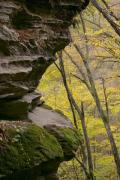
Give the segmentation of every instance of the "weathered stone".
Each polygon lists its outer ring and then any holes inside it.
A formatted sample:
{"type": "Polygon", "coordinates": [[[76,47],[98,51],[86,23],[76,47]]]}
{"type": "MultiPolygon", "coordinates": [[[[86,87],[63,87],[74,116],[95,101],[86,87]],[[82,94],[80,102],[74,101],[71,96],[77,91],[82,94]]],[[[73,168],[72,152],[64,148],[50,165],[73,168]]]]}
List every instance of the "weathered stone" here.
{"type": "Polygon", "coordinates": [[[36,179],[35,177],[42,175],[43,175],[47,176],[56,170],[56,172],[60,162],[64,160],[64,158],[62,148],[55,137],[51,135],[44,129],[36,126],[29,123],[24,124],[20,123],[13,126],[14,122],[10,122],[5,128],[4,130],[4,134],[3,138],[1,135],[0,144],[0,176],[3,177],[5,176],[6,179],[15,179],[17,180],[23,178],[21,179],[36,179]],[[16,128],[13,127],[15,126],[16,128]],[[29,174],[28,172],[29,169],[29,174]],[[32,178],[31,177],[32,174],[32,178]]]}
{"type": "Polygon", "coordinates": [[[55,61],[55,53],[69,44],[71,37],[68,28],[72,23],[73,18],[77,12],[83,10],[88,4],[90,0],[5,0],[0,0],[0,179],[19,180],[57,179],[56,172],[61,161],[72,158],[79,144],[79,139],[82,137],[73,128],[69,120],[65,117],[51,110],[47,110],[40,107],[42,103],[40,100],[41,95],[35,91],[42,76],[49,65],[55,61]],[[32,120],[37,126],[30,124],[32,120]],[[71,149],[68,148],[70,145],[71,149]]]}
{"type": "Polygon", "coordinates": [[[39,126],[43,127],[48,126],[56,126],[61,127],[65,128],[63,127],[68,127],[72,128],[73,126],[69,119],[63,115],[59,113],[54,110],[49,108],[49,107],[44,106],[42,107],[37,107],[31,112],[29,112],[29,116],[28,116],[30,120],[39,126]]]}
{"type": "Polygon", "coordinates": [[[23,98],[26,94],[30,92],[34,92],[38,84],[41,77],[45,71],[48,66],[55,60],[55,53],[60,50],[64,48],[70,41],[70,35],[68,30],[68,26],[72,23],[72,19],[76,12],[84,9],[88,2],[87,0],[75,0],[73,3],[73,0],[63,0],[59,1],[51,0],[52,1],[46,0],[5,0],[7,1],[0,0],[0,104],[4,102],[4,109],[2,109],[2,114],[0,117],[2,119],[4,114],[5,119],[11,118],[18,119],[18,117],[21,119],[25,119],[29,109],[29,105],[26,110],[26,115],[23,108],[23,116],[22,112],[17,116],[12,111],[12,118],[10,113],[8,107],[7,109],[6,99],[11,99],[12,102],[15,98],[16,103],[20,104],[21,100],[23,104],[23,98]]]}
{"type": "Polygon", "coordinates": [[[3,131],[0,131],[0,175],[1,179],[13,180],[17,180],[21,179],[26,180],[28,179],[35,180],[40,176],[44,176],[45,179],[57,179],[56,173],[59,165],[62,161],[70,159],[74,157],[74,153],[77,149],[79,144],[80,144],[81,136],[78,131],[72,128],[63,126],[62,127],[53,125],[46,125],[44,129],[33,124],[26,122],[19,121],[15,122],[9,121],[0,121],[0,130],[3,129],[3,131]]]}

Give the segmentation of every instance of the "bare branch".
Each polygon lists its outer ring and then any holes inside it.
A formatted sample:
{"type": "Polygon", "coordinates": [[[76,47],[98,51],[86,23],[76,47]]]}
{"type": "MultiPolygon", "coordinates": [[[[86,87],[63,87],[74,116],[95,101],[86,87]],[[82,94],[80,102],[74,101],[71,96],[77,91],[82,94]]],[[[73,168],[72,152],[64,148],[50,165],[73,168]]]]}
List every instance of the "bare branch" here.
{"type": "Polygon", "coordinates": [[[120,36],[120,26],[114,22],[114,19],[113,21],[112,17],[109,12],[101,7],[99,3],[95,0],[91,0],[92,4],[97,8],[100,13],[102,13],[102,14],[104,17],[112,27],[116,33],[120,36]]]}

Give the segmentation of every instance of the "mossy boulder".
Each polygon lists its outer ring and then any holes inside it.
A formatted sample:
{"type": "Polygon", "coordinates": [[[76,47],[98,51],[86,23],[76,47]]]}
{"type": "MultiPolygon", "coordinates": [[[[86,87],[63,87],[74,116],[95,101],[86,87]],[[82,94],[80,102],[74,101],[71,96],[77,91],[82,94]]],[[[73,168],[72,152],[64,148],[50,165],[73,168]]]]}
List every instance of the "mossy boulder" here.
{"type": "MultiPolygon", "coordinates": [[[[32,124],[28,124],[24,126],[25,127],[20,126],[16,128],[10,128],[6,129],[4,133],[5,133],[4,136],[0,136],[2,137],[0,141],[0,175],[2,176],[6,176],[14,173],[18,173],[20,171],[30,169],[37,167],[39,169],[39,173],[41,176],[42,172],[42,170],[41,165],[52,160],[53,160],[54,164],[56,163],[54,162],[60,162],[56,164],[59,164],[64,158],[62,148],[58,141],[57,140],[54,136],[50,134],[44,129],[32,124]]],[[[46,171],[50,171],[48,170],[46,168],[46,171]]],[[[51,168],[50,166],[50,170],[51,172],[51,168]]]]}
{"type": "Polygon", "coordinates": [[[26,122],[2,121],[4,122],[0,122],[0,133],[0,179],[15,180],[35,180],[39,177],[48,177],[44,179],[56,176],[56,173],[60,163],[65,160],[68,160],[74,157],[74,153],[77,149],[80,144],[82,138],[80,133],[76,130],[68,127],[62,127],[51,125],[45,126],[47,127],[42,128],[34,124],[26,122]]]}
{"type": "Polygon", "coordinates": [[[57,170],[60,163],[65,160],[68,160],[74,157],[74,153],[77,149],[80,144],[82,139],[81,135],[78,131],[73,128],[65,127],[61,127],[53,125],[49,125],[42,128],[41,127],[31,123],[25,122],[19,121],[21,122],[11,121],[1,121],[0,124],[0,179],[15,180],[21,180],[21,179],[25,180],[29,179],[30,180],[35,180],[39,177],[45,177],[50,178],[52,173],[52,177],[56,175],[57,170]]]}
{"type": "Polygon", "coordinates": [[[54,126],[50,125],[52,126],[47,126],[45,127],[49,133],[50,133],[56,137],[62,148],[64,154],[64,158],[65,160],[69,160],[74,157],[75,152],[81,144],[81,143],[83,139],[82,134],[77,130],[73,128],[68,127],[64,127],[54,126]]]}

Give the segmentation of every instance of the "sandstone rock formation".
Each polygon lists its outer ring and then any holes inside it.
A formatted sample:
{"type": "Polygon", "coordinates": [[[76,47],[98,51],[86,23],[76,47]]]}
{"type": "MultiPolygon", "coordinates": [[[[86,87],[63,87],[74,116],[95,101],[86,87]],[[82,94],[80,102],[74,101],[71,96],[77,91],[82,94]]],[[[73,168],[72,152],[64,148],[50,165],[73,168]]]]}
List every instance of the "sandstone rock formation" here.
{"type": "MultiPolygon", "coordinates": [[[[75,150],[77,149],[78,135],[72,127],[71,123],[63,123],[63,120],[58,124],[52,121],[51,119],[44,124],[45,129],[43,129],[34,125],[30,124],[29,120],[31,120],[40,126],[42,126],[42,115],[39,111],[44,109],[39,109],[41,94],[35,91],[39,81],[46,69],[55,59],[55,53],[70,43],[70,36],[68,28],[72,23],[73,18],[77,12],[83,10],[88,4],[89,0],[0,0],[0,177],[11,176],[8,174],[18,174],[23,170],[31,170],[31,173],[36,174],[30,179],[36,179],[46,173],[45,168],[49,169],[47,173],[50,180],[50,177],[57,178],[49,175],[50,174],[55,174],[60,162],[64,160],[67,155],[64,151],[66,149],[63,144],[68,143],[69,145],[70,136],[73,141],[73,145],[71,141],[71,147],[75,150]],[[46,136],[50,135],[50,140],[47,147],[44,145],[43,140],[39,140],[44,134],[46,136]],[[52,152],[53,148],[52,141],[56,144],[55,154],[48,151],[52,152]],[[20,141],[24,156],[17,156],[21,153],[20,148],[20,141]],[[37,117],[41,123],[36,123],[35,115],[37,110],[37,117]],[[52,170],[49,165],[55,163],[52,170]],[[40,143],[37,147],[33,142],[40,143]],[[31,155],[32,151],[36,151],[36,154],[31,155]],[[43,147],[42,154],[39,145],[43,147]],[[26,138],[26,132],[30,132],[26,138]],[[33,143],[33,147],[27,147],[33,143]],[[22,121],[28,121],[24,124],[22,121]],[[2,127],[4,123],[5,128],[2,127]],[[63,140],[66,142],[62,144],[63,140]],[[13,156],[17,157],[12,159],[13,156]],[[64,132],[65,126],[66,130],[64,132]]],[[[68,159],[73,156],[72,151],[68,153],[68,159]]],[[[18,179],[18,176],[14,175],[10,179],[18,179]]],[[[23,175],[22,179],[29,179],[23,175]]],[[[44,137],[44,143],[48,139],[44,137]]]]}

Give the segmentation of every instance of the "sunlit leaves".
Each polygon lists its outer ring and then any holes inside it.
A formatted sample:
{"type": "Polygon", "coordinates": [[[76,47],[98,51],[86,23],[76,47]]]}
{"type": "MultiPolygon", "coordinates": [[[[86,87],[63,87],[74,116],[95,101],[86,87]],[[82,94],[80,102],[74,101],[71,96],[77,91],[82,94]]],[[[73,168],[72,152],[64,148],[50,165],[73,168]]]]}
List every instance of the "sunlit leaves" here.
{"type": "MultiPolygon", "coordinates": [[[[94,7],[90,5],[83,15],[86,24],[88,41],[87,43],[89,46],[89,63],[94,79],[97,91],[104,111],[106,111],[105,100],[102,81],[101,79],[103,78],[105,82],[106,94],[108,103],[109,117],[111,125],[112,131],[118,147],[120,152],[120,86],[120,39],[114,32],[109,24],[102,16],[94,7]]],[[[110,145],[108,141],[106,131],[98,113],[97,109],[92,97],[86,87],[85,84],[74,77],[73,74],[77,74],[81,79],[81,75],[77,68],[72,64],[67,55],[63,52],[64,61],[68,84],[71,91],[75,99],[80,107],[81,102],[84,102],[85,113],[87,130],[89,135],[91,144],[93,159],[95,166],[95,173],[97,180],[101,180],[115,179],[117,178],[115,169],[115,165],[111,154],[110,145]]],[[[46,103],[51,106],[55,109],[59,109],[72,120],[72,115],[69,103],[67,99],[67,95],[64,87],[62,83],[62,79],[59,72],[55,66],[56,65],[52,65],[46,72],[38,88],[43,93],[46,103]]],[[[61,179],[69,179],[75,178],[75,171],[74,167],[79,169],[79,177],[84,178],[84,175],[75,160],[74,165],[71,160],[71,162],[62,164],[62,169],[60,169],[61,179]]],[[[76,29],[71,28],[72,38],[75,43],[79,44],[84,54],[85,52],[85,45],[86,41],[84,37],[82,28],[80,23],[76,29]]],[[[76,51],[72,43],[65,49],[72,56],[75,61],[86,75],[82,60],[79,55],[76,51]]],[[[77,112],[76,115],[79,127],[81,130],[81,122],[79,118],[77,112]]],[[[118,6],[110,7],[110,10],[116,9],[118,14],[120,10],[118,6]]],[[[79,14],[76,20],[80,21],[79,14]]],[[[118,21],[116,23],[120,24],[118,21]]]]}

